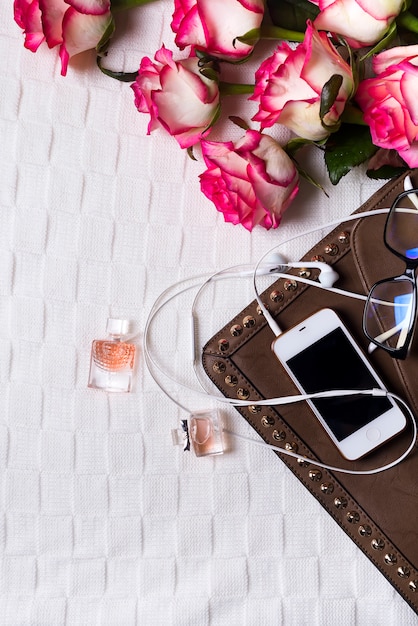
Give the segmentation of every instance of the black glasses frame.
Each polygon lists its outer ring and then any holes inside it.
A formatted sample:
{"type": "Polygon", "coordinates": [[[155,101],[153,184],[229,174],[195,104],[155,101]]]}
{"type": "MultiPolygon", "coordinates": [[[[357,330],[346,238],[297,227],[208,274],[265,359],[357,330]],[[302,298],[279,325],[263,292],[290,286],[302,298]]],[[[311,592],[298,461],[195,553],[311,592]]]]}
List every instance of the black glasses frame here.
{"type": "Polygon", "coordinates": [[[388,225],[392,217],[394,211],[401,199],[413,194],[418,194],[418,189],[412,189],[403,192],[398,195],[393,202],[387,216],[384,231],[383,240],[386,248],[396,256],[405,262],[405,271],[400,275],[383,279],[376,282],[371,288],[365,305],[363,319],[363,331],[368,339],[375,345],[383,349],[391,356],[398,359],[405,359],[408,353],[416,325],[417,305],[417,288],[415,275],[415,271],[418,266],[418,259],[412,260],[390,246],[387,240],[387,233],[388,225]],[[378,341],[367,332],[367,312],[370,306],[372,292],[380,285],[400,280],[406,280],[410,282],[412,286],[412,302],[410,324],[404,343],[400,348],[393,348],[378,341]]]}

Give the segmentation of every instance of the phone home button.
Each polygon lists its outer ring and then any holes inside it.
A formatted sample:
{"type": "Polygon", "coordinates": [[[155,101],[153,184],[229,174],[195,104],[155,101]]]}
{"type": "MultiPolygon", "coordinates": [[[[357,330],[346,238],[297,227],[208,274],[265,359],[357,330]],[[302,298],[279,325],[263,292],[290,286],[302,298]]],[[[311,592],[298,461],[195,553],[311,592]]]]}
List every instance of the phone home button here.
{"type": "Polygon", "coordinates": [[[381,437],[381,433],[379,429],[375,428],[371,428],[367,430],[366,435],[369,441],[374,442],[378,441],[381,437]]]}

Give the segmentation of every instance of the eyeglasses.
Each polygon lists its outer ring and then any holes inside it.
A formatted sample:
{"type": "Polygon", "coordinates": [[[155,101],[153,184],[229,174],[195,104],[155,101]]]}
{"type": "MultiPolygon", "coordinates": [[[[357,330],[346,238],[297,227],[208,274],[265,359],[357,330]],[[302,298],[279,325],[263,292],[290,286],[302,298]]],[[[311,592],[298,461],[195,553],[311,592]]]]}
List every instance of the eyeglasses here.
{"type": "Polygon", "coordinates": [[[363,320],[363,329],[365,334],[374,345],[382,348],[395,358],[404,359],[407,355],[414,331],[417,308],[417,290],[415,272],[418,265],[418,189],[411,189],[400,194],[393,203],[388,214],[384,231],[384,243],[390,251],[405,262],[406,266],[403,274],[376,282],[371,289],[365,306],[363,320]]]}

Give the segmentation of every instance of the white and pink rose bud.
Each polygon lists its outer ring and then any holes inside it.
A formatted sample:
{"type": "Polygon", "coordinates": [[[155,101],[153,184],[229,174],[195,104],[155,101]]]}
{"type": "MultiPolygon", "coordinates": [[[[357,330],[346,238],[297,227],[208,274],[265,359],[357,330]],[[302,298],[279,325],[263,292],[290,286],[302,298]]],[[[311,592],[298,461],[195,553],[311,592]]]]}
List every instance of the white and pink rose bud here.
{"type": "Polygon", "coordinates": [[[110,0],[14,0],[14,19],[24,32],[25,36],[25,47],[35,53],[42,43],[46,42],[49,48],[59,47],[59,53],[61,61],[61,74],[66,75],[70,57],[96,47],[112,24],[113,20],[110,9],[110,0]]]}
{"type": "Polygon", "coordinates": [[[200,175],[201,190],[215,205],[218,211],[222,213],[226,222],[243,225],[249,232],[258,224],[267,229],[278,227],[284,212],[299,192],[299,175],[293,162],[283,149],[274,139],[255,130],[247,130],[244,136],[237,142],[214,142],[205,140],[201,142],[204,160],[208,169],[200,175]]]}
{"type": "Polygon", "coordinates": [[[163,128],[176,139],[182,148],[188,148],[198,142],[203,135],[207,133],[218,116],[219,108],[219,89],[216,81],[202,74],[198,58],[194,56],[174,62],[172,52],[163,46],[155,55],[155,63],[145,56],[142,60],[136,80],[132,87],[135,94],[135,104],[139,112],[150,114],[150,121],[148,125],[148,134],[156,128],[163,128]]]}
{"type": "Polygon", "coordinates": [[[304,41],[295,48],[291,48],[285,41],[281,43],[271,57],[267,58],[256,72],[256,81],[254,93],[251,99],[259,102],[259,110],[253,119],[261,123],[261,128],[265,128],[277,123],[282,124],[290,129],[297,135],[307,140],[318,141],[325,139],[332,128],[337,126],[347,101],[351,97],[354,87],[352,71],[349,65],[338,53],[325,32],[318,32],[308,20],[304,41]],[[342,76],[342,82],[335,99],[327,113],[322,118],[320,112],[323,86],[335,75],[342,76]]]}
{"type": "Polygon", "coordinates": [[[373,143],[378,147],[390,150],[394,149],[410,167],[414,168],[418,167],[418,45],[411,45],[389,49],[375,56],[373,60],[373,69],[376,76],[365,80],[360,83],[356,95],[356,99],[363,112],[365,122],[369,125],[373,143]]]}
{"type": "Polygon", "coordinates": [[[190,45],[210,56],[231,61],[240,61],[249,55],[252,51],[255,43],[258,39],[257,35],[264,15],[264,0],[174,0],[175,7],[171,27],[176,36],[175,43],[181,50],[190,45]]]}
{"type": "Polygon", "coordinates": [[[352,48],[360,48],[370,46],[380,41],[385,35],[391,24],[401,11],[405,0],[309,0],[320,8],[320,13],[314,21],[315,27],[319,30],[324,30],[342,36],[352,48]]]}

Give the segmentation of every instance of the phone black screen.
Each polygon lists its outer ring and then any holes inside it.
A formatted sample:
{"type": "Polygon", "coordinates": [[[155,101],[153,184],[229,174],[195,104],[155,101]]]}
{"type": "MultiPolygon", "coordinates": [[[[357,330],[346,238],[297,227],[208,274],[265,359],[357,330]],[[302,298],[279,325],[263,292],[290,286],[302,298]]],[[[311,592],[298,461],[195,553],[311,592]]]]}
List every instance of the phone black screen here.
{"type": "MultiPolygon", "coordinates": [[[[374,377],[365,365],[341,329],[337,328],[287,361],[288,366],[307,393],[312,393],[329,390],[340,389],[362,390],[376,388],[380,386],[374,377]]],[[[340,397],[311,400],[339,442],[341,441],[391,408],[391,404],[387,397],[359,396],[340,397]]]]}

